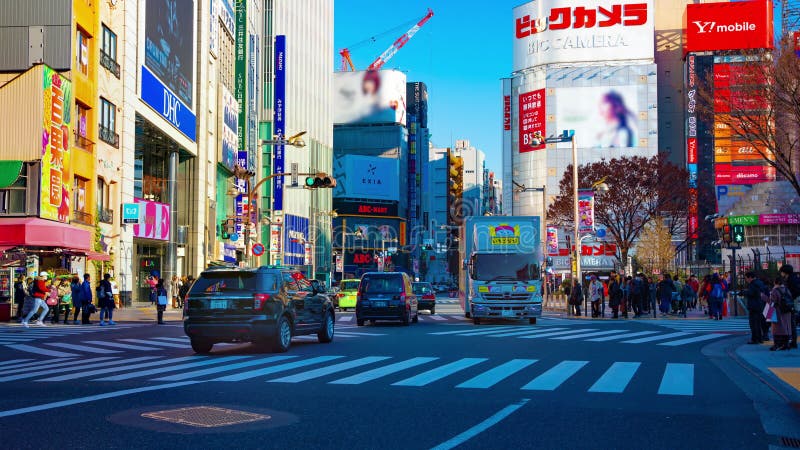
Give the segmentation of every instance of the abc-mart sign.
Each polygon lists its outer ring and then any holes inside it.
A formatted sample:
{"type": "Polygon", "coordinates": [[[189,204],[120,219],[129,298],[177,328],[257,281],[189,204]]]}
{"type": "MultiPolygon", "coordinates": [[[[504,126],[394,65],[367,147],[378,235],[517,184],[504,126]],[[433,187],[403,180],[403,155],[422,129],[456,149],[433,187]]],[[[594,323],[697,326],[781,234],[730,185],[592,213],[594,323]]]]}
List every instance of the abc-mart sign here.
{"type": "Polygon", "coordinates": [[[751,1],[731,2],[687,5],[685,21],[685,53],[694,52],[728,50],[757,49],[765,48],[770,49],[774,47],[773,30],[773,1],[751,1]]]}
{"type": "Polygon", "coordinates": [[[618,61],[652,60],[654,56],[654,0],[623,1],[619,0],[579,0],[575,1],[553,0],[536,0],[514,8],[513,70],[517,71],[546,64],[618,61]]]}

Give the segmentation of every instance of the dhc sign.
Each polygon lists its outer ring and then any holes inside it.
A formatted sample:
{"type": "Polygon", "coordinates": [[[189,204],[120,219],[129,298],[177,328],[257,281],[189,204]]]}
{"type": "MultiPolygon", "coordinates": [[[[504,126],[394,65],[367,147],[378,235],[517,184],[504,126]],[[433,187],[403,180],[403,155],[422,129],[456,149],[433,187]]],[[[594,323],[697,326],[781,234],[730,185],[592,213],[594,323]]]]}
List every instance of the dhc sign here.
{"type": "Polygon", "coordinates": [[[142,66],[142,76],[141,99],[156,111],[176,128],[193,141],[196,141],[196,117],[189,108],[182,102],[167,88],[144,66],[142,66]]]}

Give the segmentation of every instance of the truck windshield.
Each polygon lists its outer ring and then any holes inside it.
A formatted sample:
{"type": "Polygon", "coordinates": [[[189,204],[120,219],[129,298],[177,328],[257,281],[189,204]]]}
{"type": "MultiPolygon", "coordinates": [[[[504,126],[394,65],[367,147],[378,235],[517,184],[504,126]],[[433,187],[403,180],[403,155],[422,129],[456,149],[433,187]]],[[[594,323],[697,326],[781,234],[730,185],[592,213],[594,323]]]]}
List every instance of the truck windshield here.
{"type": "Polygon", "coordinates": [[[502,280],[527,281],[539,279],[539,268],[534,254],[476,254],[473,260],[473,279],[481,281],[498,281],[502,280]]]}

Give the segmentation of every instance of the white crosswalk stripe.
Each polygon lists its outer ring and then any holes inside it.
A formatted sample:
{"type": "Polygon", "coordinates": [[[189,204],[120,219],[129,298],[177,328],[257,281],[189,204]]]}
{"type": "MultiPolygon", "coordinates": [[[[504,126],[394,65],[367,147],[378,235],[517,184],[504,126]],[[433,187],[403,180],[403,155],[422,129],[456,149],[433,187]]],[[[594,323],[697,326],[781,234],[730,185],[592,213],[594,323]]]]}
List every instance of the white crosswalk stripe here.
{"type": "Polygon", "coordinates": [[[156,383],[192,380],[203,382],[268,382],[272,384],[318,382],[341,387],[380,383],[398,388],[420,388],[438,383],[457,389],[488,390],[556,391],[569,382],[570,389],[577,388],[589,393],[624,394],[636,376],[644,377],[643,365],[663,372],[660,380],[646,380],[652,395],[693,396],[695,391],[694,364],[626,361],[622,362],[562,361],[543,361],[535,359],[519,359],[461,358],[421,357],[399,358],[387,356],[328,356],[306,357],[290,355],[256,356],[252,355],[163,357],[149,355],[132,358],[111,357],[63,360],[33,363],[25,362],[3,366],[10,368],[0,373],[0,381],[60,382],[74,380],[89,380],[100,383],[136,380],[141,383],[156,383]],[[283,374],[276,379],[271,376],[283,374]],[[593,370],[585,369],[591,365],[593,370]]]}
{"type": "Polygon", "coordinates": [[[189,343],[185,343],[181,344],[175,343],[163,342],[154,340],[132,339],[120,339],[121,341],[134,343],[135,344],[141,344],[159,347],[178,348],[188,348],[190,347],[189,343]]]}
{"type": "Polygon", "coordinates": [[[700,342],[708,340],[715,339],[722,337],[726,337],[730,335],[718,333],[712,333],[714,334],[701,335],[679,340],[661,343],[657,344],[664,346],[677,346],[691,343],[700,342]]]}
{"type": "Polygon", "coordinates": [[[80,355],[73,353],[63,352],[41,348],[24,344],[11,344],[6,346],[15,350],[47,356],[58,357],[56,358],[69,357],[76,357],[80,355]]]}
{"type": "Polygon", "coordinates": [[[154,347],[146,347],[139,345],[126,344],[117,342],[107,341],[101,341],[93,340],[91,341],[83,341],[86,343],[91,344],[97,346],[105,347],[118,348],[129,350],[148,351],[155,351],[160,350],[160,348],[154,347]]]}
{"type": "Polygon", "coordinates": [[[524,336],[520,337],[520,339],[537,339],[547,337],[561,336],[571,334],[576,334],[581,332],[585,332],[596,331],[596,329],[590,329],[579,329],[575,330],[561,331],[532,335],[524,336]]]}
{"type": "Polygon", "coordinates": [[[724,319],[720,321],[705,319],[679,320],[658,319],[646,321],[648,324],[660,326],[673,329],[677,331],[688,331],[699,332],[703,331],[720,332],[726,331],[730,332],[749,331],[749,324],[747,320],[743,319],[724,319]]]}
{"type": "Polygon", "coordinates": [[[622,333],[627,330],[607,330],[605,331],[595,332],[578,334],[574,334],[566,336],[556,337],[552,339],[556,340],[569,340],[580,339],[590,337],[606,335],[622,333]]]}
{"type": "Polygon", "coordinates": [[[622,343],[637,344],[655,341],[667,339],[677,337],[681,337],[690,335],[690,333],[678,332],[673,333],[659,335],[640,338],[631,340],[621,341],[622,343]]]}
{"type": "Polygon", "coordinates": [[[54,342],[50,343],[46,343],[43,345],[53,346],[73,350],[84,352],[102,354],[123,353],[118,350],[107,349],[103,348],[95,348],[91,346],[85,345],[80,345],[58,342],[54,342]]]}
{"type": "Polygon", "coordinates": [[[489,335],[489,337],[498,338],[502,337],[519,336],[535,334],[546,332],[550,332],[555,331],[564,330],[566,329],[562,327],[531,329],[530,326],[527,330],[496,334],[489,335]]]}

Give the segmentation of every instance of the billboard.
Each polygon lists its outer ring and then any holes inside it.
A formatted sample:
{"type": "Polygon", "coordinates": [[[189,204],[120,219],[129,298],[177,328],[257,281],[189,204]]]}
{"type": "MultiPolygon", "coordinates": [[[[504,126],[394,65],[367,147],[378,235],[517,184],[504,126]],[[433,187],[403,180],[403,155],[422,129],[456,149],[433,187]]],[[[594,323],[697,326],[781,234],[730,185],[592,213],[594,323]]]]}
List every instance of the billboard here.
{"type": "Polygon", "coordinates": [[[299,266],[306,265],[306,244],[309,238],[308,230],[309,226],[309,218],[286,214],[284,217],[284,264],[291,266],[299,266]]]}
{"type": "Polygon", "coordinates": [[[40,218],[69,223],[72,210],[70,203],[73,181],[70,169],[70,142],[72,138],[71,127],[73,98],[71,81],[65,78],[49,67],[44,65],[43,72],[43,80],[42,151],[40,204],[40,218]]]}
{"type": "Polygon", "coordinates": [[[230,91],[225,86],[221,85],[222,97],[223,123],[221,137],[222,144],[221,147],[221,157],[220,161],[227,169],[234,170],[236,163],[238,144],[238,119],[239,105],[230,91]]]}
{"type": "Polygon", "coordinates": [[[340,72],[334,73],[334,123],[339,124],[368,123],[389,123],[406,124],[406,75],[402,72],[394,70],[340,72]]]}
{"type": "Polygon", "coordinates": [[[638,106],[637,85],[626,86],[603,86],[559,88],[556,93],[557,101],[556,108],[557,130],[575,130],[575,135],[582,146],[605,148],[630,148],[639,146],[637,110],[638,106]]]}
{"type": "Polygon", "coordinates": [[[531,92],[520,94],[518,99],[519,117],[519,152],[523,153],[547,148],[545,142],[534,145],[534,133],[539,132],[542,136],[546,136],[545,93],[545,89],[540,89],[531,92]]]}
{"type": "Polygon", "coordinates": [[[730,210],[734,207],[736,203],[746,197],[752,189],[752,186],[742,185],[717,185],[716,188],[717,212],[721,215],[727,215],[730,210]]]}
{"type": "Polygon", "coordinates": [[[558,255],[559,253],[558,232],[557,228],[553,227],[546,227],[546,245],[548,255],[558,255]]]}
{"type": "Polygon", "coordinates": [[[578,199],[578,207],[579,221],[578,226],[580,234],[591,233],[594,229],[594,192],[579,192],[578,199]]]}
{"type": "Polygon", "coordinates": [[[133,233],[134,237],[151,239],[165,241],[169,241],[170,231],[170,205],[162,203],[144,200],[135,197],[133,202],[139,204],[139,223],[133,226],[133,233]]]}
{"type": "Polygon", "coordinates": [[[603,61],[652,60],[654,56],[654,0],[615,1],[603,0],[535,0],[514,8],[513,72],[545,64],[603,61]]]}
{"type": "Polygon", "coordinates": [[[194,44],[194,0],[147,0],[145,12],[145,66],[174,94],[189,107],[193,106],[194,44]]]}
{"type": "MultiPolygon", "coordinates": [[[[286,51],[286,35],[278,35],[275,37],[274,60],[275,76],[274,81],[273,116],[274,134],[279,137],[284,137],[286,128],[285,119],[286,75],[285,65],[286,51]]],[[[283,177],[275,177],[273,181],[273,211],[279,211],[283,209],[283,177]]],[[[284,153],[285,149],[284,145],[280,144],[273,147],[273,173],[283,173],[285,169],[284,153]]]]}
{"type": "Polygon", "coordinates": [[[408,82],[406,92],[408,105],[407,112],[410,115],[414,115],[422,128],[428,128],[428,95],[427,86],[422,82],[408,82]]]}
{"type": "Polygon", "coordinates": [[[773,48],[773,6],[772,1],[748,1],[726,2],[687,5],[685,25],[685,44],[684,51],[689,52],[773,48]]]}
{"type": "Polygon", "coordinates": [[[335,169],[334,176],[337,180],[337,186],[333,193],[335,198],[340,198],[399,201],[400,186],[399,181],[399,163],[398,159],[353,155],[346,155],[336,159],[334,163],[335,169]]]}

